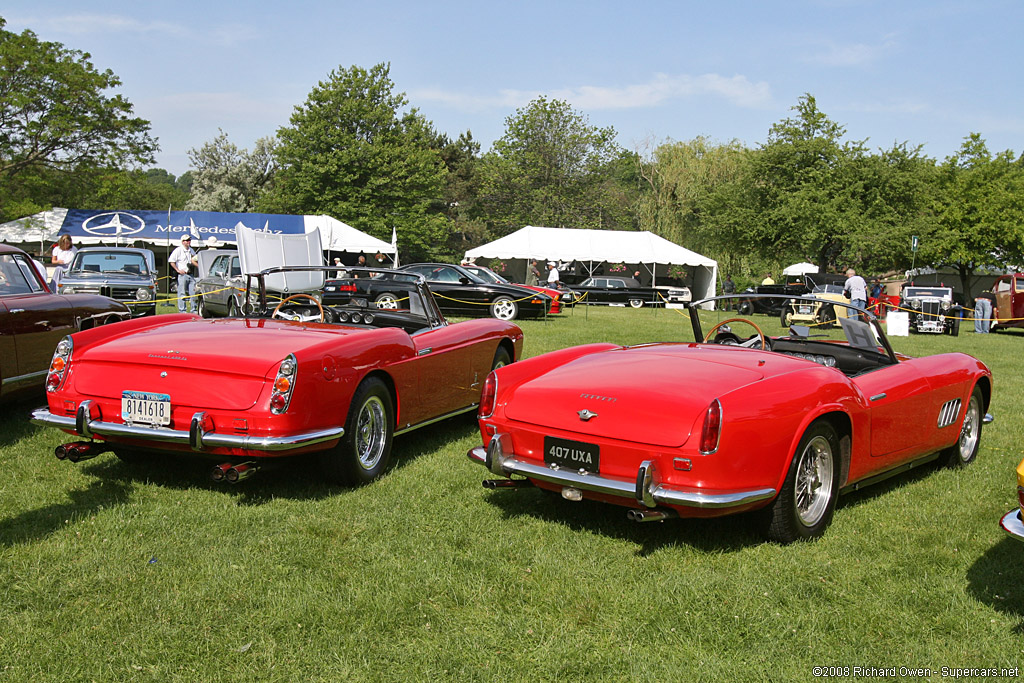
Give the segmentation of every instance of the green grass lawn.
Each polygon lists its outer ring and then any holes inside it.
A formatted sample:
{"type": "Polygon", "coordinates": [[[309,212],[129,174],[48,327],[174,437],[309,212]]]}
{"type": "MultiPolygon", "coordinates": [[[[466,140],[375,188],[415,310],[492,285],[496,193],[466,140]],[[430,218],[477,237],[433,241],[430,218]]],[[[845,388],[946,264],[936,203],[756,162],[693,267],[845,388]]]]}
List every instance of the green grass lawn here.
{"type": "MultiPolygon", "coordinates": [[[[915,356],[962,350],[987,362],[995,374],[994,423],[986,427],[977,463],[961,471],[923,468],[841,499],[832,526],[818,542],[781,546],[762,542],[744,517],[641,525],[626,521],[624,507],[562,501],[536,490],[484,491],[479,482],[489,474],[464,456],[479,440],[472,419],[455,419],[397,439],[393,467],[381,480],[359,489],[324,485],[312,466],[302,462],[232,487],[208,481],[209,463],[179,460],[132,467],[107,454],[75,466],[52,457],[62,433],[29,425],[26,414],[42,400],[3,407],[0,434],[0,681],[62,681],[621,680],[625,681],[810,680],[816,667],[923,667],[938,681],[942,667],[1018,667],[1024,662],[1024,545],[1004,536],[997,519],[1016,503],[1014,468],[1024,453],[1018,398],[1024,394],[1024,334],[978,335],[966,331],[956,338],[918,335],[892,339],[895,349],[915,356]]],[[[547,321],[524,321],[527,356],[594,340],[630,343],[691,338],[687,319],[677,312],[582,307],[547,321]]],[[[778,322],[762,316],[768,333],[778,333],[778,322]]]]}

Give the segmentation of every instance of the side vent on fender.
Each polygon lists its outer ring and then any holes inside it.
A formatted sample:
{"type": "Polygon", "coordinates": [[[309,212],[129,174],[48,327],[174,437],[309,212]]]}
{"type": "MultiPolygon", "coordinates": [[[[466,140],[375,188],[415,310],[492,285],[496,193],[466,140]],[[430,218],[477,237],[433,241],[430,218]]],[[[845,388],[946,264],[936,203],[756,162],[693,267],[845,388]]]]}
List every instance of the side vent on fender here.
{"type": "Polygon", "coordinates": [[[961,399],[955,399],[945,403],[941,408],[938,420],[938,428],[946,427],[955,423],[960,413],[961,399]]]}

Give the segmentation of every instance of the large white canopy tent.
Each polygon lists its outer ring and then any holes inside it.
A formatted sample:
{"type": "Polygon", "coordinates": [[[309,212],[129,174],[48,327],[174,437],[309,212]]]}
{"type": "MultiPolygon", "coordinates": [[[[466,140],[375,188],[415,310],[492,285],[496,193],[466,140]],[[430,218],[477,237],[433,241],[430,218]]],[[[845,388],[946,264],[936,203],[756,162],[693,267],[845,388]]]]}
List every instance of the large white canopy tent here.
{"type": "Polygon", "coordinates": [[[662,273],[669,265],[689,267],[693,277],[688,284],[695,300],[716,295],[717,262],[678,245],[648,231],[639,232],[526,226],[516,232],[479,247],[466,251],[466,259],[535,259],[539,261],[553,260],[563,262],[573,261],[584,266],[590,275],[603,264],[634,264],[643,266],[651,276],[654,285],[659,265],[663,266],[662,273]]]}

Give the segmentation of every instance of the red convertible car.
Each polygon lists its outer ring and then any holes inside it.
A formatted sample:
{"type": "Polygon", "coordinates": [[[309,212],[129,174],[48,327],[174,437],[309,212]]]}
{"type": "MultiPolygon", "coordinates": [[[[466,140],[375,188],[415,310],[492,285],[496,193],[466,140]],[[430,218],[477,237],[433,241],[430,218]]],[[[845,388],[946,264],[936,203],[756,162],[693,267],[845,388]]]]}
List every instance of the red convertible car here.
{"type": "Polygon", "coordinates": [[[468,455],[503,478],[484,483],[489,488],[535,485],[559,493],[568,500],[593,499],[630,507],[629,517],[639,522],[674,517],[709,517],[754,509],[768,538],[785,543],[820,536],[830,523],[839,493],[855,489],[924,462],[935,460],[957,468],[975,459],[992,392],[991,372],[978,360],[957,352],[914,359],[894,352],[875,318],[856,309],[840,319],[840,328],[825,330],[795,325],[771,337],[751,317],[730,317],[719,309],[727,296],[691,304],[688,311],[695,341],[622,347],[608,343],[576,347],[541,355],[489,374],[478,412],[483,444],[468,455]]]}
{"type": "Polygon", "coordinates": [[[366,269],[348,268],[350,279],[338,281],[352,290],[346,303],[327,307],[313,294],[299,293],[268,303],[267,290],[288,291],[287,278],[295,274],[300,282],[327,268],[284,266],[247,276],[247,300],[255,301],[256,313],[237,319],[205,319],[189,314],[161,315],[71,335],[59,343],[47,377],[48,405],[32,413],[35,424],[54,426],[80,438],[56,447],[56,457],[78,462],[107,450],[128,461],[158,452],[196,453],[216,458],[213,479],[237,482],[287,455],[315,452],[327,477],[339,483],[358,484],[373,480],[387,468],[394,436],[476,408],[487,373],[520,357],[523,335],[517,325],[491,318],[447,324],[420,275],[391,273],[393,290],[402,294],[395,309],[383,310],[357,291],[369,278],[366,269]]]}
{"type": "Polygon", "coordinates": [[[82,329],[130,318],[130,312],[126,305],[107,297],[94,294],[79,294],[59,295],[51,292],[38,266],[25,252],[11,245],[0,244],[0,396],[5,397],[33,391],[41,391],[54,348],[64,336],[82,329]]]}

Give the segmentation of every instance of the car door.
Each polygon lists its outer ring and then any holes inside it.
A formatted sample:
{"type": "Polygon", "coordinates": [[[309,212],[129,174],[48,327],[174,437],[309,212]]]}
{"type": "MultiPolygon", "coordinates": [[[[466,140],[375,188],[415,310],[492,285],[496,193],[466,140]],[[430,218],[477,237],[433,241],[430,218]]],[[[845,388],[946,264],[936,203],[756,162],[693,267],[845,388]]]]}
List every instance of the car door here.
{"type": "Polygon", "coordinates": [[[479,361],[480,343],[467,341],[465,332],[459,329],[459,325],[450,325],[417,333],[412,336],[417,356],[419,383],[419,405],[414,408],[406,405],[406,414],[412,419],[413,415],[417,416],[416,421],[428,420],[456,411],[479,401],[482,384],[490,368],[482,369],[479,361]]]}
{"type": "Polygon", "coordinates": [[[0,299],[3,319],[0,325],[0,348],[3,352],[0,370],[5,391],[40,380],[48,369],[55,347],[62,337],[77,330],[74,310],[65,297],[49,293],[42,285],[31,264],[20,254],[1,254],[0,259],[0,299]]]}
{"type": "Polygon", "coordinates": [[[932,439],[938,414],[932,385],[914,362],[901,362],[865,373],[854,378],[852,383],[860,389],[868,403],[870,414],[870,451],[872,458],[878,458],[877,466],[871,469],[883,469],[898,461],[932,439]]]}

